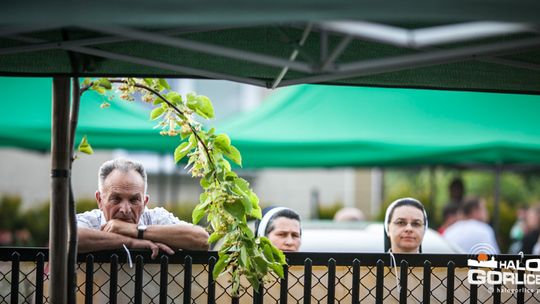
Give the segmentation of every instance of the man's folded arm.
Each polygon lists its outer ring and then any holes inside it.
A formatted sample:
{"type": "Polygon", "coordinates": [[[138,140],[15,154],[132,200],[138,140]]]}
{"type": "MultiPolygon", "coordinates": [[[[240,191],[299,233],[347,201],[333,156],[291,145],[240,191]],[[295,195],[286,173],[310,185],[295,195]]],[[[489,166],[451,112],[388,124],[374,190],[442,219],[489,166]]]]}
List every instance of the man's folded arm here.
{"type": "Polygon", "coordinates": [[[133,238],[119,234],[108,232],[87,228],[80,227],[77,229],[78,233],[78,251],[82,253],[94,251],[120,249],[124,243],[128,248],[133,248],[133,238]]]}
{"type": "Polygon", "coordinates": [[[165,244],[173,248],[179,249],[196,250],[209,250],[208,239],[209,236],[206,230],[200,226],[183,223],[182,224],[162,225],[149,225],[143,235],[144,239],[165,244]]]}

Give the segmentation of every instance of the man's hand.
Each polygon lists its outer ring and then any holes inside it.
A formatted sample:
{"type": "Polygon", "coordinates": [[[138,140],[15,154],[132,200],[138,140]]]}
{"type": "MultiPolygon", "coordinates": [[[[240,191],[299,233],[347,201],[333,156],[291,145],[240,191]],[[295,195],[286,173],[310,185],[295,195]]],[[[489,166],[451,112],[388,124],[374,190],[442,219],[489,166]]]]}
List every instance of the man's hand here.
{"type": "Polygon", "coordinates": [[[111,219],[105,224],[101,226],[101,231],[109,232],[119,234],[130,237],[135,238],[137,238],[138,231],[137,228],[137,224],[136,224],[125,222],[121,220],[115,219],[111,219]]]}
{"type": "Polygon", "coordinates": [[[156,258],[160,250],[170,255],[174,254],[174,250],[172,249],[168,246],[164,244],[158,242],[154,242],[147,240],[145,240],[133,239],[129,247],[131,248],[144,249],[150,249],[152,252],[151,258],[154,259],[156,258]]]}

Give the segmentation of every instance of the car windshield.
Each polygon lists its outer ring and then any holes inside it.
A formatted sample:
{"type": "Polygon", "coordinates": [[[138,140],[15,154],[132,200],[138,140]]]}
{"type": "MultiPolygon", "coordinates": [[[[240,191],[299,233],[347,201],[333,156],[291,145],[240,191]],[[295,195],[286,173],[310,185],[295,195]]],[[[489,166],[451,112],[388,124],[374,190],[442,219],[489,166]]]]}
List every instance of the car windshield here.
{"type": "MultiPolygon", "coordinates": [[[[339,222],[318,220],[320,221],[306,221],[302,222],[302,245],[299,251],[309,252],[384,252],[384,226],[382,222],[368,222],[364,221],[356,222],[339,222]]],[[[422,245],[422,253],[464,253],[441,237],[442,236],[432,229],[427,229],[422,245]]]]}

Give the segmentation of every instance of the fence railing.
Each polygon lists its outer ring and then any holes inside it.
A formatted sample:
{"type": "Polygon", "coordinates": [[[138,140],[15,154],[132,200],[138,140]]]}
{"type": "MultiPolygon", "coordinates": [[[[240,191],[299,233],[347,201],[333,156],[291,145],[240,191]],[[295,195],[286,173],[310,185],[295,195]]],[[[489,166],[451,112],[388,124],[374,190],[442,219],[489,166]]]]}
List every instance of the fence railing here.
{"type": "MultiPolygon", "coordinates": [[[[521,256],[501,255],[495,257],[497,261],[505,261],[505,265],[518,261],[523,265],[529,265],[528,269],[502,269],[502,273],[512,273],[516,275],[502,275],[507,278],[500,284],[491,285],[486,283],[476,285],[468,283],[469,268],[466,261],[472,256],[437,254],[395,255],[396,268],[389,253],[295,253],[287,254],[288,263],[283,280],[273,277],[268,278],[258,292],[250,288],[247,281],[242,284],[249,287],[242,290],[240,298],[231,298],[228,292],[230,284],[227,274],[214,281],[211,274],[218,255],[214,252],[179,252],[173,256],[161,255],[155,260],[150,259],[149,253],[144,251],[130,251],[133,263],[130,268],[127,251],[109,251],[78,255],[77,269],[77,303],[315,303],[540,303],[540,281],[534,281],[540,274],[540,258],[536,256],[521,256]],[[516,283],[515,278],[522,278],[516,283]]],[[[0,248],[0,303],[49,303],[48,249],[44,248],[0,248]]],[[[486,269],[486,274],[496,280],[499,269],[486,269]]],[[[473,273],[475,280],[480,276],[473,273]]]]}

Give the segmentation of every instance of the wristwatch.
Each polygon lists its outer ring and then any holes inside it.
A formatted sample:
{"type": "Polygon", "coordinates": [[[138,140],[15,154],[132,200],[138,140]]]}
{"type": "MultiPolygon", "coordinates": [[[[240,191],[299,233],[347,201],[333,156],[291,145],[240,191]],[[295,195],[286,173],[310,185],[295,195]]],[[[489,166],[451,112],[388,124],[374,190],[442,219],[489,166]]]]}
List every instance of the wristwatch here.
{"type": "Polygon", "coordinates": [[[138,232],[137,238],[139,239],[143,239],[144,232],[146,231],[147,227],[146,225],[142,224],[140,226],[139,224],[137,228],[138,232]]]}

